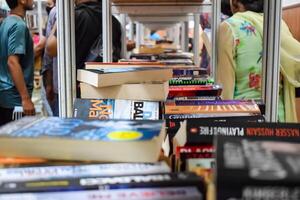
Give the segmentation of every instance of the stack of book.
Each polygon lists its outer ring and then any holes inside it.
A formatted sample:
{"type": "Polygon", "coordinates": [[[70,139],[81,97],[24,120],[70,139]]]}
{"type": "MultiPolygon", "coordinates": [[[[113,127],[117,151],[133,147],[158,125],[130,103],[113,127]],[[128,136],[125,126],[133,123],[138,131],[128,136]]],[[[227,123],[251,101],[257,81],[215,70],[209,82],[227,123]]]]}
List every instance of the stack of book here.
{"type": "Polygon", "coordinates": [[[11,157],[16,159],[0,159],[3,162],[0,169],[0,199],[20,200],[47,199],[59,200],[68,199],[98,199],[109,200],[154,199],[159,200],[182,199],[195,200],[204,199],[205,187],[203,179],[192,173],[172,173],[170,169],[165,162],[159,162],[162,143],[165,135],[164,121],[154,120],[148,121],[142,120],[138,121],[118,120],[93,120],[28,117],[9,124],[0,128],[0,148],[1,156],[11,157]],[[15,167],[17,162],[19,168],[15,167]]]}
{"type": "Polygon", "coordinates": [[[269,123],[261,122],[256,124],[255,120],[249,122],[247,118],[243,117],[235,118],[224,120],[219,119],[201,120],[189,120],[185,121],[176,135],[173,139],[173,147],[174,151],[173,160],[174,170],[182,172],[194,172],[205,179],[207,190],[207,198],[222,200],[229,199],[259,199],[263,200],[272,199],[299,199],[299,191],[300,181],[299,177],[300,129],[299,124],[291,124],[269,123]]]}
{"type": "Polygon", "coordinates": [[[114,66],[97,63],[87,63],[85,69],[78,70],[78,75],[77,80],[81,82],[80,86],[81,90],[81,98],[90,98],[113,99],[141,100],[160,101],[165,101],[168,94],[168,82],[172,77],[173,74],[172,69],[161,66],[153,66],[149,65],[141,66],[121,65],[115,64],[114,66]]]}

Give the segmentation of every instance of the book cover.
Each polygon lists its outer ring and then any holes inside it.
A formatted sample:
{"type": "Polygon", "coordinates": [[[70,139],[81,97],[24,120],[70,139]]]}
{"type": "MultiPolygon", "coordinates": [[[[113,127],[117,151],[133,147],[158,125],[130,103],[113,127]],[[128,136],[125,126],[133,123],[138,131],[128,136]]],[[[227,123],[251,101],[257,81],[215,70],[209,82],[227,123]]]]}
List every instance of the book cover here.
{"type": "MultiPolygon", "coordinates": [[[[43,118],[33,121],[27,125],[12,131],[9,124],[0,129],[0,152],[4,156],[38,157],[52,159],[92,161],[103,161],[112,162],[116,161],[123,162],[154,162],[158,159],[163,138],[164,138],[164,121],[148,120],[131,121],[127,120],[87,120],[70,118],[66,119],[51,117],[49,118],[43,118]],[[143,150],[138,150],[143,147],[143,150]]],[[[12,125],[14,128],[14,121],[12,125]]]]}
{"type": "Polygon", "coordinates": [[[254,138],[268,138],[274,140],[287,140],[300,141],[300,128],[299,124],[266,123],[264,122],[260,123],[256,123],[226,122],[212,122],[203,120],[199,121],[196,119],[191,119],[183,122],[175,137],[176,141],[179,142],[179,146],[190,145],[208,144],[212,144],[214,136],[231,136],[241,138],[247,137],[254,138]]]}
{"type": "Polygon", "coordinates": [[[93,190],[98,189],[113,190],[122,189],[145,188],[155,188],[178,187],[196,187],[203,195],[205,190],[204,182],[202,178],[197,176],[193,173],[184,172],[186,173],[165,173],[155,174],[135,175],[123,176],[103,177],[81,178],[70,179],[50,180],[33,181],[19,182],[6,182],[0,185],[0,193],[11,193],[34,192],[53,192],[57,191],[78,190],[93,190]]]}
{"type": "Polygon", "coordinates": [[[104,177],[109,176],[132,175],[145,174],[168,173],[170,172],[170,169],[165,162],[160,162],[156,163],[123,163],[101,164],[90,164],[74,165],[52,166],[24,167],[20,168],[12,168],[0,169],[0,182],[19,181],[17,182],[23,181],[46,180],[51,180],[68,178],[72,178],[95,177],[100,176],[104,177]]]}
{"type": "Polygon", "coordinates": [[[257,199],[261,200],[274,199],[287,199],[292,200],[300,198],[300,143],[269,140],[265,138],[238,138],[221,136],[217,138],[216,146],[217,148],[217,200],[234,199],[257,199]]]}
{"type": "Polygon", "coordinates": [[[112,119],[121,119],[142,120],[158,120],[160,117],[160,103],[158,102],[139,101],[127,100],[103,99],[76,99],[74,105],[74,118],[95,119],[99,119],[103,120],[112,119]]]}

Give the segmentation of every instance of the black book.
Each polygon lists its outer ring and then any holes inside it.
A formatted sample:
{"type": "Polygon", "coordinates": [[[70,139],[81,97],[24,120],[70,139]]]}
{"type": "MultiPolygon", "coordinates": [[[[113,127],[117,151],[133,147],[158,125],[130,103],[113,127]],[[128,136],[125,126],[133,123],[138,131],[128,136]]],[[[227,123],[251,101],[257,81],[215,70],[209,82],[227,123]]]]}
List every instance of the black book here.
{"type": "Polygon", "coordinates": [[[214,136],[231,136],[243,138],[245,137],[256,138],[262,138],[276,140],[287,140],[296,141],[300,142],[300,124],[294,124],[272,123],[248,123],[243,121],[241,122],[214,122],[195,119],[191,119],[183,122],[180,128],[175,137],[176,141],[180,146],[189,145],[212,144],[214,136]]]}
{"type": "Polygon", "coordinates": [[[242,138],[219,136],[216,143],[217,151],[216,160],[217,158],[216,169],[217,174],[216,178],[217,182],[217,200],[237,199],[274,200],[280,200],[284,199],[289,200],[293,200],[300,199],[300,143],[292,142],[285,142],[262,138],[242,138]]]}
{"type": "Polygon", "coordinates": [[[12,193],[35,192],[44,192],[65,191],[88,190],[103,189],[108,190],[112,189],[147,188],[154,188],[177,187],[197,187],[200,192],[204,195],[205,189],[204,182],[202,178],[197,176],[193,173],[163,173],[161,174],[135,175],[123,176],[108,177],[76,178],[72,179],[50,180],[33,181],[21,182],[5,182],[0,185],[0,193],[12,193]]]}

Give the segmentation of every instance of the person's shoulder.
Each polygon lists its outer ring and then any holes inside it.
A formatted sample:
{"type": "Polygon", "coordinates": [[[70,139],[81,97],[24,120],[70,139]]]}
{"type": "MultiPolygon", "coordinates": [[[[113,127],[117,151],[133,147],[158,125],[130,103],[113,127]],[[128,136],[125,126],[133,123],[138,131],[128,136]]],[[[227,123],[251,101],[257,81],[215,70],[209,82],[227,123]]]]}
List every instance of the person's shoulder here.
{"type": "Polygon", "coordinates": [[[56,16],[57,10],[55,5],[51,10],[49,14],[49,18],[52,18],[56,16]]]}
{"type": "Polygon", "coordinates": [[[26,29],[27,27],[25,21],[20,18],[21,17],[15,16],[8,16],[3,22],[3,23],[7,28],[11,28],[26,29]]]}

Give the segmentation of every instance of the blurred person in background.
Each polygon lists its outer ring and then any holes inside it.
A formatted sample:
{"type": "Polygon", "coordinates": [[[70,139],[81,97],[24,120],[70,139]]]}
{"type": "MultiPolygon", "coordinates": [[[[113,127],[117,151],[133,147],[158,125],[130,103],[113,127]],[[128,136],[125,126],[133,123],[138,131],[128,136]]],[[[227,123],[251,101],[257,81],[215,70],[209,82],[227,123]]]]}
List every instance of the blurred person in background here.
{"type": "MultiPolygon", "coordinates": [[[[58,90],[58,63],[56,54],[57,52],[56,45],[53,49],[54,53],[47,51],[47,47],[46,45],[46,49],[44,52],[42,72],[43,76],[43,83],[46,95],[46,101],[44,97],[44,104],[47,108],[48,105],[47,102],[49,103],[52,113],[49,111],[48,115],[59,116],[58,90]]],[[[46,11],[49,15],[48,16],[48,21],[47,23],[45,37],[46,35],[46,43],[47,45],[47,41],[53,37],[54,31],[52,30],[56,30],[57,9],[56,8],[56,0],[48,0],[47,2],[46,11]]]]}
{"type": "MultiPolygon", "coordinates": [[[[88,58],[91,48],[96,41],[97,43],[99,39],[102,40],[102,0],[75,0],[75,34],[76,56],[76,69],[81,69],[85,67],[85,62],[90,61],[88,58]]],[[[113,15],[112,22],[112,32],[113,54],[113,60],[116,61],[121,58],[121,27],[120,23],[113,15]]],[[[46,51],[53,56],[57,55],[57,47],[56,28],[55,26],[47,41],[46,47],[46,51]]],[[[81,97],[80,96],[79,84],[77,82],[77,97],[81,97]]],[[[101,60],[97,60],[98,62],[102,62],[103,57],[101,60]]],[[[101,45],[101,52],[103,47],[101,45]]]]}
{"type": "MultiPolygon", "coordinates": [[[[218,51],[217,82],[223,85],[223,91],[222,95],[223,99],[262,99],[262,65],[263,43],[263,20],[264,0],[230,0],[230,4],[233,16],[223,22],[220,27],[219,31],[218,51]]],[[[295,87],[300,87],[299,77],[300,63],[295,57],[300,51],[300,43],[294,39],[289,30],[286,24],[282,21],[282,26],[281,31],[282,35],[281,50],[281,73],[279,99],[279,113],[278,117],[280,122],[297,122],[295,103],[295,87]]]]}
{"type": "Polygon", "coordinates": [[[12,121],[12,117],[15,106],[22,106],[25,115],[35,115],[35,109],[31,98],[33,87],[34,65],[34,60],[33,43],[30,32],[24,20],[27,10],[33,10],[33,0],[6,0],[7,3],[11,11],[9,16],[5,18],[1,24],[0,31],[0,97],[0,126],[8,122],[12,121]]]}

